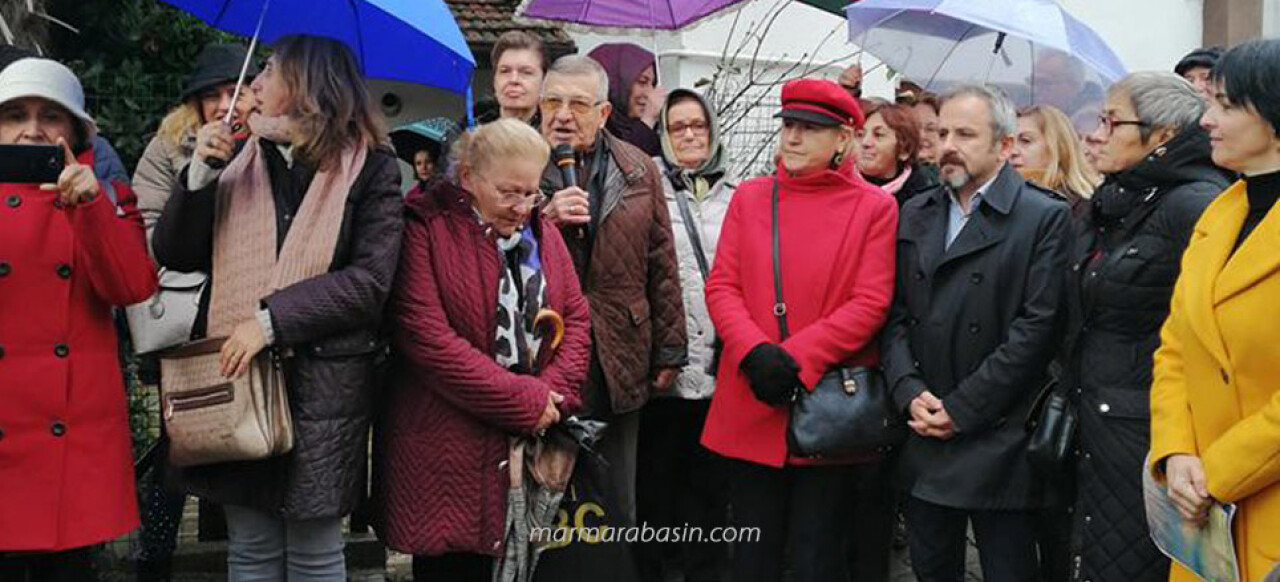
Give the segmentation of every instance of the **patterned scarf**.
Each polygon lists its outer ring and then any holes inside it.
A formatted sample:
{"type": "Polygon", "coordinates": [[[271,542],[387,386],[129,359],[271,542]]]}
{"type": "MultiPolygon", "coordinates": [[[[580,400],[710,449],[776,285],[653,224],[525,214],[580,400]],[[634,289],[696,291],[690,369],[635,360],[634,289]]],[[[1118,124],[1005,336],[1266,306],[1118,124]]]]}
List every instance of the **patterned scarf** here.
{"type": "Polygon", "coordinates": [[[523,230],[496,241],[503,261],[502,276],[499,281],[497,315],[495,360],[501,365],[518,373],[534,373],[534,365],[541,343],[541,338],[536,335],[534,322],[545,301],[545,286],[538,250],[538,244],[531,227],[527,224],[523,230]],[[517,270],[519,274],[519,280],[514,276],[517,270]]]}

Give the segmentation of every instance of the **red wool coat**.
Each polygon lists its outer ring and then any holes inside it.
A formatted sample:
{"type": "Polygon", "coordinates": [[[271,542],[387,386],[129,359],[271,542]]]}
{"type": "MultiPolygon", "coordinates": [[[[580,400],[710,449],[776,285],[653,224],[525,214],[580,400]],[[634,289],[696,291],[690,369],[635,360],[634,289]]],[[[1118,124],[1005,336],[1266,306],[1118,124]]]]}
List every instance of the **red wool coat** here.
{"type": "MultiPolygon", "coordinates": [[[[56,206],[57,192],[41,192],[36,184],[0,184],[0,551],[52,551],[88,545],[123,535],[138,524],[127,410],[111,306],[142,302],[156,290],[156,278],[145,246],[143,225],[131,189],[119,182],[113,184],[118,206],[104,193],[91,202],[72,207],[56,206]]],[[[80,163],[93,164],[92,150],[79,155],[80,163]]]]}
{"type": "MultiPolygon", "coordinates": [[[[791,337],[780,345],[800,364],[803,385],[810,390],[824,373],[841,362],[857,365],[878,365],[877,336],[887,316],[894,284],[897,205],[893,197],[855,175],[851,159],[839,168],[797,178],[779,172],[779,204],[783,292],[791,337]]],[[[779,343],[780,335],[773,309],[775,302],[771,230],[771,198],[774,176],[742,182],[729,208],[706,289],[708,310],[724,346],[715,391],[702,436],[702,445],[724,456],[776,467],[797,463],[786,452],[787,407],[771,407],[757,400],[738,365],[748,352],[763,342],[779,343]]]]}
{"type": "Polygon", "coordinates": [[[399,367],[392,382],[386,410],[378,420],[375,489],[379,511],[379,534],[389,547],[408,554],[429,555],[458,552],[501,555],[509,480],[506,464],[509,435],[530,433],[542,414],[552,389],[566,397],[560,412],[572,412],[581,406],[579,387],[585,379],[590,353],[590,315],[569,255],[557,229],[545,221],[538,225],[539,250],[545,279],[545,306],[560,313],[566,326],[563,341],[553,355],[543,341],[537,376],[516,375],[494,361],[498,283],[504,266],[494,241],[483,234],[466,193],[445,182],[426,194],[408,200],[409,212],[393,299],[399,367]]]}

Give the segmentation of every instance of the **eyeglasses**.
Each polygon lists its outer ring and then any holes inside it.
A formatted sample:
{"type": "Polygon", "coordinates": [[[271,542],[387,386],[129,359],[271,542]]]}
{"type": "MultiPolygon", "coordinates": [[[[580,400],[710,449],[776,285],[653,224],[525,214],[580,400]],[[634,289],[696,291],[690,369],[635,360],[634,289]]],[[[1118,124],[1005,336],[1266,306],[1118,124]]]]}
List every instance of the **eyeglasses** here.
{"type": "Polygon", "coordinates": [[[603,101],[590,102],[574,99],[566,100],[560,97],[545,97],[541,100],[540,105],[543,115],[553,115],[566,105],[574,116],[584,116],[592,112],[603,101]]]}
{"type": "Polygon", "coordinates": [[[691,131],[696,136],[705,135],[709,130],[709,126],[705,121],[699,120],[694,122],[670,125],[666,128],[669,134],[676,137],[683,136],[687,131],[691,131]]]}
{"type": "Polygon", "coordinates": [[[545,194],[539,189],[528,191],[516,189],[507,189],[499,188],[486,178],[484,181],[498,193],[500,205],[512,207],[519,207],[525,204],[535,208],[542,204],[546,198],[545,194]]]}
{"type": "Polygon", "coordinates": [[[1150,124],[1137,120],[1119,120],[1107,115],[1100,115],[1098,118],[1098,128],[1102,129],[1105,136],[1110,137],[1113,133],[1116,127],[1129,125],[1141,127],[1146,127],[1150,124]]]}

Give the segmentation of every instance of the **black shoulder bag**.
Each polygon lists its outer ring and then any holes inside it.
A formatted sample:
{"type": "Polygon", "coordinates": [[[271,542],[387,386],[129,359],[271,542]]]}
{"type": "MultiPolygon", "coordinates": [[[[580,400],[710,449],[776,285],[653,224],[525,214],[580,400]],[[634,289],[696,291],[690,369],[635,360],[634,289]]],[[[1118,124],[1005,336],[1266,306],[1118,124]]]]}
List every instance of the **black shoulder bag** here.
{"type": "MultiPolygon", "coordinates": [[[[874,453],[888,453],[906,439],[906,426],[894,409],[882,370],[878,368],[840,366],[825,373],[811,392],[799,386],[791,406],[787,438],[790,454],[803,457],[835,457],[874,453]]],[[[782,285],[778,209],[779,203],[778,184],[775,178],[772,195],[772,250],[776,303],[773,310],[778,322],[781,339],[785,340],[789,335],[782,285]]]]}
{"type": "MultiPolygon", "coordinates": [[[[669,173],[667,179],[672,183],[678,208],[687,233],[691,242],[702,279],[705,284],[709,275],[709,266],[694,219],[688,205],[683,189],[679,188],[674,175],[669,173]]],[[[709,375],[714,377],[717,373],[723,347],[723,342],[717,335],[713,341],[713,356],[705,371],[709,375]]]]}

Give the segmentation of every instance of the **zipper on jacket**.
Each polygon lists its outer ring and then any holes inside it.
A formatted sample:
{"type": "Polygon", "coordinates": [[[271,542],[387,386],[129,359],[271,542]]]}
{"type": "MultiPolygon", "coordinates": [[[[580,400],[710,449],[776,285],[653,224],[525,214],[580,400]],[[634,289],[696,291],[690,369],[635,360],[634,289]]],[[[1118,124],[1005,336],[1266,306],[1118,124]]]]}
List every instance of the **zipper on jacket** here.
{"type": "Polygon", "coordinates": [[[165,420],[171,419],[176,412],[202,409],[228,403],[234,401],[234,385],[229,383],[177,394],[170,394],[165,397],[165,420]]]}

